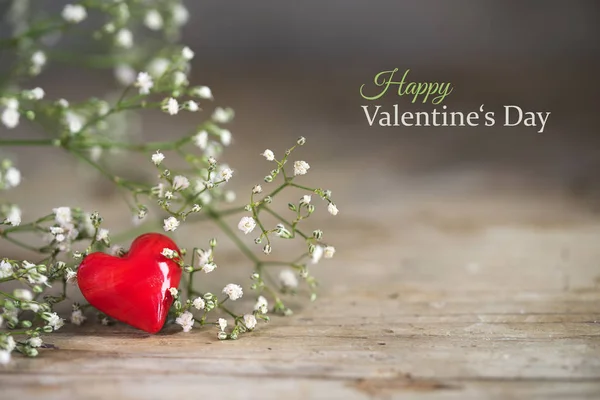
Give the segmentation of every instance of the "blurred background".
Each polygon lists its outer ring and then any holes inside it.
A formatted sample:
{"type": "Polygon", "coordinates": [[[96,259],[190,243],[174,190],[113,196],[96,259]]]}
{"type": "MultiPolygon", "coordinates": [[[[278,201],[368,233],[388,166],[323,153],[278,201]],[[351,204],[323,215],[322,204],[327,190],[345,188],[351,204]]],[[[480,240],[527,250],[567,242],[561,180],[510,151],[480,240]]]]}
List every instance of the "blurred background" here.
{"type": "MultiPolygon", "coordinates": [[[[190,82],[211,86],[217,104],[234,108],[237,116],[231,127],[235,140],[223,158],[237,171],[232,187],[248,190],[269,171],[259,155],[266,147],[280,153],[301,135],[309,139],[301,155],[312,167],[304,182],[330,188],[341,211],[334,221],[321,209],[322,228],[330,235],[341,256],[322,277],[331,285],[360,280],[364,285],[385,275],[390,281],[450,286],[467,278],[476,286],[568,288],[598,286],[597,246],[600,194],[597,170],[600,166],[600,137],[598,132],[600,51],[600,4],[595,1],[458,1],[307,0],[300,2],[222,0],[218,1],[187,1],[191,18],[181,39],[196,52],[190,82]],[[452,82],[454,91],[445,102],[451,110],[471,111],[483,104],[501,116],[503,104],[516,104],[529,111],[552,112],[543,135],[528,127],[454,128],[368,127],[358,87],[371,82],[375,73],[395,68],[410,69],[412,80],[452,82]],[[487,268],[486,278],[478,282],[477,273],[487,268]]],[[[112,186],[58,152],[24,147],[13,152],[25,182],[9,194],[23,206],[24,212],[64,205],[92,204],[115,227],[129,222],[127,210],[112,186]]],[[[82,70],[69,65],[53,64],[34,83],[44,88],[48,97],[83,98],[116,89],[112,70],[82,70]]],[[[143,140],[156,140],[182,134],[199,121],[191,112],[173,117],[155,112],[138,119],[143,140]]],[[[115,159],[113,166],[130,174],[147,173],[138,170],[124,159],[115,159]]],[[[408,105],[407,99],[389,95],[380,103],[408,105]]],[[[181,241],[206,233],[201,229],[181,232],[181,241]]],[[[87,43],[74,41],[68,45],[82,50],[87,43]]],[[[40,134],[21,127],[19,136],[40,134]]],[[[60,9],[65,2],[55,1],[52,6],[60,9]]],[[[1,138],[15,133],[0,130],[1,138]]]]}

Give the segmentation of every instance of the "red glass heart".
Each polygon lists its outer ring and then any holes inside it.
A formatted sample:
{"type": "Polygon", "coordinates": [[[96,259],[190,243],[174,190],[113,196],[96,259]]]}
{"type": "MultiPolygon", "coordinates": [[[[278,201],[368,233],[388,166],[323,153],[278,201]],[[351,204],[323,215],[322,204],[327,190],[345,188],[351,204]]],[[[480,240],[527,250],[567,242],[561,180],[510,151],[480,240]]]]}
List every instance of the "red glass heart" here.
{"type": "Polygon", "coordinates": [[[149,233],[140,236],[134,240],[128,253],[123,257],[117,257],[99,252],[90,254],[84,258],[78,270],[77,279],[80,290],[87,301],[93,306],[110,317],[150,333],[156,333],[163,327],[170,307],[173,301],[169,288],[179,286],[182,270],[177,263],[161,254],[165,247],[179,252],[177,245],[167,236],[156,233],[149,233]]]}

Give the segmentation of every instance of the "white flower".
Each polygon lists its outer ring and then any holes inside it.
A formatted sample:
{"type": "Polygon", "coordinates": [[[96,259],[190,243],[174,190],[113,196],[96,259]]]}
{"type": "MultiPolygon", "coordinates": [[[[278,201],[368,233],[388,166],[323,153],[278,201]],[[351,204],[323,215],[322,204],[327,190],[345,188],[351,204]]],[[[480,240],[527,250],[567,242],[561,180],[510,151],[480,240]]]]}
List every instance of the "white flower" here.
{"type": "Polygon", "coordinates": [[[338,209],[334,203],[329,203],[328,208],[328,212],[334,216],[338,214],[338,209]]]}
{"type": "Polygon", "coordinates": [[[319,262],[322,257],[324,253],[324,249],[323,246],[317,245],[314,249],[311,256],[312,262],[313,264],[317,264],[319,262]]]}
{"type": "Polygon", "coordinates": [[[27,340],[28,345],[35,348],[42,346],[43,342],[41,338],[39,337],[32,337],[27,340]]]}
{"type": "Polygon", "coordinates": [[[67,4],[63,9],[61,15],[64,20],[70,23],[78,23],[84,20],[87,16],[86,10],[83,6],[76,4],[78,5],[67,4]]]}
{"type": "Polygon", "coordinates": [[[19,123],[20,118],[20,114],[17,108],[8,107],[7,106],[2,113],[1,118],[2,122],[7,128],[11,129],[16,127],[19,123]]]}
{"type": "Polygon", "coordinates": [[[32,64],[38,69],[42,67],[46,64],[47,60],[46,56],[44,52],[38,50],[32,54],[31,59],[32,64]]]}
{"type": "Polygon", "coordinates": [[[117,33],[115,37],[115,44],[119,47],[127,49],[131,48],[133,45],[133,36],[132,32],[128,29],[124,28],[121,28],[117,33]]]}
{"type": "Polygon", "coordinates": [[[24,289],[18,288],[20,289],[15,289],[13,293],[14,297],[15,297],[21,300],[27,301],[31,301],[33,300],[33,296],[32,292],[26,289],[24,289]]]}
{"type": "Polygon", "coordinates": [[[154,85],[154,83],[152,77],[146,72],[139,72],[136,81],[135,86],[139,88],[139,93],[142,94],[147,94],[151,91],[150,90],[154,85]]]}
{"type": "Polygon", "coordinates": [[[77,283],[77,272],[74,271],[70,269],[67,269],[65,273],[65,277],[67,281],[67,283],[74,285],[77,283]]]}
{"type": "Polygon", "coordinates": [[[11,359],[11,352],[4,350],[0,350],[0,365],[5,365],[9,363],[11,359]]]}
{"type": "Polygon", "coordinates": [[[226,110],[220,107],[217,107],[214,111],[211,118],[216,122],[221,123],[226,123],[230,122],[233,116],[231,109],[226,110]]]}
{"type": "Polygon", "coordinates": [[[193,300],[192,305],[198,310],[203,310],[205,307],[205,300],[200,297],[198,297],[193,300]]]}
{"type": "Polygon", "coordinates": [[[64,324],[64,320],[57,315],[56,313],[51,313],[48,319],[48,325],[54,329],[55,330],[57,330],[61,328],[64,324]]]}
{"type": "Polygon", "coordinates": [[[78,133],[83,127],[83,125],[85,121],[84,117],[71,111],[67,111],[65,114],[65,121],[70,132],[73,133],[78,133]]]}
{"type": "Polygon", "coordinates": [[[226,182],[230,180],[233,174],[233,171],[229,168],[225,168],[221,170],[219,174],[221,178],[222,179],[226,181],[226,182]]]}
{"type": "Polygon", "coordinates": [[[212,92],[210,88],[206,86],[201,86],[193,89],[193,91],[191,92],[193,96],[196,96],[203,99],[207,99],[214,100],[212,92]]]}
{"type": "Polygon", "coordinates": [[[260,185],[255,185],[252,190],[252,193],[257,194],[261,193],[262,191],[262,186],[260,185]]]}
{"type": "Polygon", "coordinates": [[[233,191],[229,190],[224,193],[224,198],[227,203],[231,203],[235,201],[236,197],[236,193],[233,191]]]}
{"type": "Polygon", "coordinates": [[[188,188],[190,184],[188,179],[184,176],[179,175],[174,177],[173,182],[173,189],[176,191],[180,190],[184,190],[188,188]]]}
{"type": "Polygon", "coordinates": [[[114,73],[115,77],[120,84],[127,86],[135,82],[136,78],[136,72],[131,66],[123,64],[115,66],[114,73]]]}
{"type": "Polygon", "coordinates": [[[199,132],[193,137],[194,143],[196,146],[203,150],[206,149],[208,142],[208,133],[204,130],[203,130],[199,132]]]}
{"type": "Polygon", "coordinates": [[[163,106],[163,110],[167,112],[171,115],[174,115],[178,113],[179,109],[179,104],[177,100],[173,98],[169,98],[165,104],[163,106]]]}
{"type": "Polygon", "coordinates": [[[213,270],[217,268],[217,265],[213,262],[209,262],[207,263],[202,265],[202,271],[206,272],[204,273],[209,273],[213,271],[213,270]]]}
{"type": "Polygon", "coordinates": [[[12,335],[10,335],[5,337],[5,349],[10,352],[14,350],[16,347],[16,343],[12,335]]]}
{"type": "Polygon", "coordinates": [[[257,323],[256,317],[254,315],[250,314],[245,314],[244,317],[244,323],[247,328],[251,330],[254,329],[257,323]]]}
{"type": "Polygon", "coordinates": [[[156,58],[149,63],[147,67],[149,73],[155,78],[159,78],[169,69],[170,63],[169,59],[161,58],[156,58]]]}
{"type": "Polygon", "coordinates": [[[171,259],[177,256],[177,252],[171,249],[167,248],[163,248],[162,252],[161,250],[161,255],[165,256],[167,258],[171,259]]]}
{"type": "Polygon", "coordinates": [[[197,102],[190,100],[185,103],[185,108],[191,112],[195,112],[199,110],[199,107],[197,102]]]}
{"type": "Polygon", "coordinates": [[[222,129],[220,133],[221,142],[222,142],[224,146],[227,146],[231,144],[232,136],[231,132],[229,130],[225,129],[222,129]]]}
{"type": "Polygon", "coordinates": [[[266,314],[268,311],[268,302],[266,298],[262,296],[259,296],[255,305],[254,308],[255,311],[259,311],[262,314],[266,314]]]}
{"type": "Polygon", "coordinates": [[[224,287],[223,292],[224,293],[228,296],[230,300],[234,301],[242,297],[243,293],[242,287],[236,284],[229,284],[224,287]]]}
{"type": "Polygon", "coordinates": [[[53,211],[55,215],[55,220],[60,226],[64,227],[68,226],[71,222],[72,220],[72,216],[71,209],[68,207],[57,207],[59,208],[54,208],[53,211]]]}
{"type": "Polygon", "coordinates": [[[221,331],[224,331],[228,324],[227,320],[223,318],[219,318],[218,321],[219,326],[221,331]]]}
{"type": "Polygon", "coordinates": [[[29,95],[32,100],[39,100],[43,99],[45,95],[45,91],[41,88],[40,87],[36,87],[29,92],[29,95]]]}
{"type": "Polygon", "coordinates": [[[300,202],[301,204],[305,204],[306,205],[310,204],[311,200],[311,195],[305,195],[301,198],[300,202]]]}
{"type": "Polygon", "coordinates": [[[4,177],[4,180],[7,188],[15,187],[19,185],[21,181],[21,175],[20,171],[16,168],[15,167],[11,167],[6,170],[4,177]]]}
{"type": "Polygon", "coordinates": [[[155,31],[160,30],[163,26],[163,19],[161,14],[156,10],[150,10],[145,14],[144,21],[144,25],[148,28],[155,31]]]}
{"type": "Polygon", "coordinates": [[[175,71],[173,74],[173,81],[175,86],[178,86],[187,85],[188,82],[187,77],[185,73],[181,71],[175,71]]]}
{"type": "Polygon", "coordinates": [[[166,219],[164,219],[164,230],[167,231],[172,231],[176,230],[179,225],[180,225],[180,221],[178,220],[174,217],[170,217],[166,219]]]}
{"type": "Polygon", "coordinates": [[[81,325],[87,318],[85,317],[80,309],[77,309],[72,312],[70,320],[74,325],[81,325]]]}
{"type": "Polygon", "coordinates": [[[173,298],[177,297],[178,293],[178,289],[174,287],[170,287],[172,288],[169,288],[169,291],[171,295],[173,298]]]}
{"type": "Polygon", "coordinates": [[[310,167],[309,164],[304,161],[296,161],[294,164],[294,175],[305,175],[310,167]]]}
{"type": "Polygon", "coordinates": [[[157,152],[153,154],[151,158],[153,163],[158,166],[159,165],[160,165],[165,158],[164,154],[159,151],[157,151],[157,152]]]}
{"type": "Polygon", "coordinates": [[[297,287],[298,285],[298,279],[295,272],[293,270],[289,269],[285,269],[280,272],[279,276],[279,280],[283,287],[286,288],[292,289],[297,287]]]}
{"type": "Polygon", "coordinates": [[[193,314],[191,312],[187,311],[186,311],[176,318],[175,322],[181,326],[182,326],[183,330],[183,332],[188,332],[193,328],[194,322],[193,314]]]}
{"type": "Polygon", "coordinates": [[[0,263],[0,279],[6,278],[10,276],[11,276],[13,271],[12,266],[9,262],[5,260],[1,260],[0,263]]]}
{"type": "Polygon", "coordinates": [[[97,241],[101,241],[107,243],[108,243],[109,239],[109,230],[107,229],[101,228],[100,230],[99,228],[97,235],[96,234],[96,239],[97,241]]]}
{"type": "Polygon", "coordinates": [[[324,250],[324,257],[327,259],[329,259],[333,257],[336,251],[334,246],[326,246],[324,250]]]}
{"type": "Polygon", "coordinates": [[[4,222],[9,224],[12,226],[19,226],[21,223],[21,219],[22,215],[21,211],[19,207],[15,205],[13,205],[10,209],[9,213],[8,213],[4,222]]]}
{"type": "Polygon", "coordinates": [[[247,234],[253,231],[256,226],[256,222],[253,218],[248,216],[243,216],[238,224],[238,229],[247,234]]]}
{"type": "Polygon", "coordinates": [[[187,9],[184,5],[180,3],[175,3],[172,9],[173,22],[178,26],[181,26],[186,24],[189,18],[189,13],[187,9]]]}
{"type": "Polygon", "coordinates": [[[186,46],[186,47],[183,48],[182,53],[183,58],[188,61],[193,59],[195,54],[194,53],[190,48],[186,46]]]}
{"type": "Polygon", "coordinates": [[[210,262],[210,259],[212,254],[212,250],[210,248],[209,250],[197,249],[197,253],[199,258],[198,261],[199,266],[202,266],[210,262]]]}

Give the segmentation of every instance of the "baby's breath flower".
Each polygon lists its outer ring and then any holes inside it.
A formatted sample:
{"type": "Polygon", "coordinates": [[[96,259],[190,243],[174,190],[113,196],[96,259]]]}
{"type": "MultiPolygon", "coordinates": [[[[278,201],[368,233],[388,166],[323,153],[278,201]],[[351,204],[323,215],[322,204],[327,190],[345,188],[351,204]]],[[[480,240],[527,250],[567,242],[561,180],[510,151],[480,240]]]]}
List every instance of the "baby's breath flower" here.
{"type": "Polygon", "coordinates": [[[194,322],[193,314],[188,311],[183,312],[180,316],[176,318],[175,322],[179,325],[182,326],[183,332],[188,332],[193,328],[194,322]]]}
{"type": "Polygon", "coordinates": [[[190,184],[188,179],[184,176],[178,175],[173,178],[173,188],[175,191],[184,190],[188,188],[190,184]]]}
{"type": "Polygon", "coordinates": [[[163,106],[163,110],[167,112],[171,115],[175,115],[178,113],[179,109],[179,104],[177,100],[173,98],[169,98],[164,104],[163,106]]]}
{"type": "Polygon", "coordinates": [[[202,266],[210,262],[210,259],[212,255],[212,251],[210,248],[209,250],[197,249],[198,261],[198,265],[202,266]]]}
{"type": "Polygon", "coordinates": [[[228,284],[224,287],[223,291],[229,298],[230,300],[234,301],[242,297],[243,293],[242,287],[236,284],[228,284]]]}
{"type": "Polygon", "coordinates": [[[52,313],[47,316],[48,325],[54,329],[52,330],[57,330],[61,328],[64,324],[64,320],[61,318],[55,313],[52,313]]]}
{"type": "Polygon", "coordinates": [[[9,224],[12,226],[19,226],[21,223],[22,213],[19,207],[15,205],[12,205],[8,213],[4,222],[9,224]]]}
{"type": "Polygon", "coordinates": [[[119,30],[115,36],[115,45],[122,48],[127,49],[131,48],[133,45],[133,35],[132,33],[129,29],[123,28],[119,30]]]}
{"type": "Polygon", "coordinates": [[[259,296],[253,310],[257,311],[262,314],[266,314],[268,311],[268,302],[266,298],[262,296],[259,296]]]}
{"type": "Polygon", "coordinates": [[[214,100],[212,92],[210,88],[206,86],[200,86],[192,89],[193,90],[189,93],[193,96],[196,96],[202,99],[205,99],[214,100]]]}
{"type": "Polygon", "coordinates": [[[170,217],[166,219],[164,219],[164,225],[163,227],[165,231],[173,231],[177,229],[180,224],[180,221],[174,217],[170,217]]]}
{"type": "Polygon", "coordinates": [[[256,327],[257,321],[255,316],[251,314],[245,314],[244,317],[244,323],[246,327],[250,330],[252,330],[256,327]]]}
{"type": "Polygon", "coordinates": [[[151,76],[155,78],[159,78],[169,69],[170,65],[170,60],[163,58],[155,58],[148,64],[147,69],[151,76]]]}
{"type": "Polygon", "coordinates": [[[120,64],[115,67],[114,71],[114,75],[117,81],[122,85],[127,86],[135,82],[136,78],[136,72],[131,66],[124,64],[120,64]]]}
{"type": "Polygon", "coordinates": [[[33,296],[32,292],[26,289],[24,289],[18,288],[20,289],[15,289],[13,292],[13,296],[18,299],[26,301],[31,301],[33,300],[33,296]]]}
{"type": "Polygon", "coordinates": [[[228,324],[227,320],[223,318],[219,318],[218,320],[218,324],[220,328],[221,331],[224,331],[228,324]]]}
{"type": "Polygon", "coordinates": [[[296,161],[294,164],[294,175],[305,175],[310,167],[309,164],[304,161],[296,161]]]}
{"type": "Polygon", "coordinates": [[[233,191],[229,190],[225,192],[224,197],[225,202],[229,203],[233,203],[236,199],[236,193],[233,191]]]}
{"type": "Polygon", "coordinates": [[[336,251],[334,246],[326,246],[324,250],[324,257],[327,259],[331,259],[334,255],[336,251]]]}
{"type": "Polygon", "coordinates": [[[37,348],[42,346],[43,342],[41,338],[39,337],[32,337],[27,340],[27,344],[32,347],[37,348]]]}
{"type": "Polygon", "coordinates": [[[53,209],[55,216],[55,220],[61,227],[65,227],[69,226],[72,221],[72,216],[71,209],[68,207],[59,207],[53,209]]]}
{"type": "Polygon", "coordinates": [[[293,289],[297,287],[298,285],[298,279],[295,272],[293,270],[289,269],[285,269],[280,272],[279,276],[279,280],[281,284],[284,288],[293,289]]]}
{"type": "Polygon", "coordinates": [[[153,163],[158,166],[159,165],[160,165],[165,158],[164,154],[159,151],[157,151],[157,152],[153,154],[151,158],[153,163]]]}
{"type": "Polygon", "coordinates": [[[223,168],[219,173],[221,179],[225,180],[227,182],[230,180],[233,175],[233,170],[232,170],[229,168],[223,168]]]}
{"type": "Polygon", "coordinates": [[[11,188],[15,187],[19,185],[21,181],[21,174],[20,172],[17,168],[13,167],[9,167],[5,172],[4,177],[4,181],[6,188],[11,188]]]}
{"type": "Polygon", "coordinates": [[[311,200],[311,195],[305,195],[301,198],[300,203],[306,205],[310,204],[311,200]]]}
{"type": "Polygon", "coordinates": [[[67,4],[63,9],[61,15],[64,20],[70,23],[78,23],[84,20],[87,16],[86,10],[83,6],[78,4],[76,5],[71,4],[67,4]]]}
{"type": "Polygon", "coordinates": [[[6,127],[10,129],[14,128],[19,124],[20,118],[20,114],[17,108],[8,108],[8,107],[3,110],[1,117],[2,122],[6,127]]]}
{"type": "Polygon", "coordinates": [[[108,243],[109,241],[109,230],[107,229],[102,228],[100,229],[99,229],[97,234],[96,236],[96,240],[100,242],[103,242],[108,243]]]}
{"type": "Polygon", "coordinates": [[[85,317],[80,309],[77,309],[73,311],[72,312],[70,320],[74,325],[81,325],[87,318],[85,317]]]}
{"type": "Polygon", "coordinates": [[[67,269],[65,273],[65,277],[67,281],[67,283],[74,285],[77,283],[77,273],[74,271],[70,269],[67,269]]]}
{"type": "Polygon", "coordinates": [[[136,81],[135,86],[139,88],[139,93],[142,94],[147,94],[151,91],[150,90],[154,85],[154,83],[152,77],[146,72],[140,72],[138,73],[136,81]]]}
{"type": "Polygon", "coordinates": [[[222,141],[223,145],[227,146],[231,144],[232,136],[231,132],[229,130],[225,129],[222,129],[220,133],[221,143],[222,141]]]}
{"type": "Polygon", "coordinates": [[[338,210],[337,206],[333,203],[329,203],[328,208],[328,212],[332,215],[337,215],[339,211],[338,210]]]}
{"type": "Polygon", "coordinates": [[[29,91],[28,95],[30,99],[35,100],[39,100],[43,99],[45,95],[45,91],[41,88],[39,87],[37,87],[29,91]]]}
{"type": "Polygon", "coordinates": [[[11,352],[6,350],[0,350],[0,365],[5,365],[9,363],[11,359],[11,352]]]}
{"type": "Polygon", "coordinates": [[[190,100],[185,103],[185,108],[190,111],[193,112],[195,112],[199,110],[198,102],[197,104],[194,100],[190,100]]]}
{"type": "Polygon", "coordinates": [[[217,265],[213,262],[209,262],[202,265],[202,271],[206,272],[204,273],[209,273],[213,271],[213,270],[217,268],[217,265]]]}
{"type": "Polygon", "coordinates": [[[160,30],[163,26],[163,20],[162,16],[159,11],[152,9],[154,10],[151,10],[147,11],[144,17],[144,25],[148,28],[155,31],[160,30]]]}
{"type": "Polygon", "coordinates": [[[254,194],[258,194],[262,192],[262,188],[261,185],[255,185],[252,190],[252,191],[254,194]]]}
{"type": "Polygon", "coordinates": [[[188,61],[193,59],[195,54],[194,53],[190,48],[186,46],[182,50],[182,55],[184,59],[188,61]]]}
{"type": "Polygon", "coordinates": [[[217,107],[214,111],[211,118],[216,122],[219,123],[226,123],[230,122],[233,118],[233,110],[229,109],[224,109],[220,107],[217,107]]]}
{"type": "Polygon", "coordinates": [[[199,132],[193,137],[194,143],[196,146],[203,150],[206,149],[208,142],[208,133],[204,130],[203,130],[199,132]]]}
{"type": "Polygon", "coordinates": [[[245,216],[243,217],[242,217],[238,225],[238,229],[247,234],[253,231],[256,226],[256,222],[253,217],[245,216]]]}
{"type": "Polygon", "coordinates": [[[205,300],[200,297],[198,297],[193,300],[192,305],[198,310],[203,310],[205,307],[205,300]]]}
{"type": "Polygon", "coordinates": [[[0,279],[6,278],[12,275],[13,271],[12,265],[7,261],[5,260],[1,260],[0,263],[0,279]]]}
{"type": "Polygon", "coordinates": [[[324,253],[324,249],[323,246],[318,245],[316,246],[315,246],[313,251],[311,255],[311,260],[313,264],[317,264],[320,260],[322,257],[324,253]]]}
{"type": "Polygon", "coordinates": [[[171,249],[167,248],[163,248],[163,249],[161,252],[161,254],[167,258],[171,259],[177,256],[177,252],[171,249]]]}
{"type": "Polygon", "coordinates": [[[169,291],[172,297],[174,297],[174,298],[178,296],[178,289],[174,287],[170,287],[172,288],[169,288],[169,291]]]}
{"type": "Polygon", "coordinates": [[[188,82],[186,74],[181,71],[175,71],[173,74],[173,81],[175,86],[180,87],[178,86],[183,86],[188,84],[188,82]]]}

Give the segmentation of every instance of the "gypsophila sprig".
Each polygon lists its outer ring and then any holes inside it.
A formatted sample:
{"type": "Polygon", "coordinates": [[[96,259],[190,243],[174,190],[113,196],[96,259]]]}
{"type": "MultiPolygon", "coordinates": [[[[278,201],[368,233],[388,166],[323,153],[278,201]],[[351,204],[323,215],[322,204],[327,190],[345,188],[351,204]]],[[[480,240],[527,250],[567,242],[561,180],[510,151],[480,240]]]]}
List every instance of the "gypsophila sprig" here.
{"type": "Polygon", "coordinates": [[[215,98],[210,87],[190,81],[191,62],[203,51],[176,42],[190,15],[181,0],[116,2],[90,1],[69,3],[45,21],[30,20],[31,12],[12,16],[6,31],[14,35],[1,43],[10,60],[8,78],[0,88],[0,122],[7,132],[1,139],[0,192],[30,184],[11,155],[11,146],[46,146],[47,151],[63,152],[102,176],[126,198],[122,209],[131,213],[132,228],[122,232],[105,225],[101,214],[77,205],[67,194],[60,203],[36,216],[23,213],[18,203],[0,200],[0,241],[28,252],[28,259],[12,259],[0,254],[0,365],[12,361],[14,351],[33,358],[52,345],[52,334],[67,324],[77,327],[86,324],[110,325],[116,322],[87,304],[65,303],[78,289],[78,266],[90,253],[100,251],[122,258],[128,251],[123,245],[148,226],[155,226],[170,235],[177,235],[189,225],[209,221],[221,229],[217,237],[208,239],[197,233],[187,237],[194,250],[162,248],[159,255],[175,262],[183,271],[181,287],[166,287],[163,294],[173,297],[167,325],[177,325],[184,333],[203,326],[214,330],[218,340],[235,340],[270,320],[269,312],[290,316],[293,312],[285,303],[288,297],[308,293],[307,299],[315,300],[317,283],[309,270],[337,253],[320,229],[303,230],[303,223],[318,210],[325,217],[339,213],[329,190],[306,186],[301,183],[311,166],[295,154],[307,142],[303,136],[282,152],[266,149],[254,158],[256,163],[265,166],[264,182],[253,182],[242,197],[243,207],[228,206],[239,198],[227,185],[237,177],[236,170],[221,161],[224,149],[235,144],[232,132],[224,127],[236,117],[233,108],[210,104],[215,98]],[[98,93],[85,100],[59,98],[30,82],[56,61],[53,57],[59,53],[63,61],[72,59],[83,65],[93,65],[101,60],[102,66],[111,68],[117,83],[123,86],[116,92],[98,93]],[[182,134],[170,129],[164,141],[150,142],[129,133],[136,130],[133,117],[141,110],[151,110],[171,122],[185,113],[198,120],[195,128],[182,134]],[[240,276],[248,280],[205,291],[212,276],[231,266],[228,258],[219,259],[218,240],[230,240],[253,268],[240,276]],[[108,50],[106,54],[71,53],[67,44],[57,53],[51,47],[72,34],[108,50]],[[146,163],[131,166],[150,173],[148,178],[133,179],[119,175],[111,160],[128,157],[140,153],[146,163]],[[45,132],[44,139],[32,139],[19,135],[19,128],[34,124],[45,132]],[[292,190],[297,202],[278,202],[279,194],[292,190]],[[296,246],[280,246],[282,240],[293,241],[296,246]]]}

